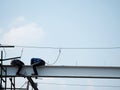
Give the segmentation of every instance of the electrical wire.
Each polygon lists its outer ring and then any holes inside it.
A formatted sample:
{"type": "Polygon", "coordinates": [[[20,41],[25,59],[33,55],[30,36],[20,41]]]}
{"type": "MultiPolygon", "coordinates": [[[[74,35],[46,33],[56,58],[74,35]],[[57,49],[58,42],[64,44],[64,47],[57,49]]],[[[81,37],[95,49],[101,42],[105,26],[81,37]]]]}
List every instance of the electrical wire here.
{"type": "Polygon", "coordinates": [[[118,47],[45,47],[33,46],[19,46],[15,45],[15,47],[19,47],[28,48],[35,48],[48,49],[120,49],[119,45],[118,47]]]}
{"type": "Polygon", "coordinates": [[[4,58],[6,58],[7,53],[4,47],[3,48],[4,54],[4,58]]]}
{"type": "Polygon", "coordinates": [[[59,51],[58,55],[56,59],[52,64],[55,64],[58,60],[61,54],[61,49],[59,49],[59,51]]]}
{"type": "Polygon", "coordinates": [[[21,59],[23,54],[24,49],[25,48],[22,48],[20,56],[21,59]]]}
{"type": "Polygon", "coordinates": [[[50,63],[46,62],[48,65],[54,65],[54,64],[58,62],[56,61],[58,61],[61,54],[61,49],[59,49],[59,51],[58,55],[56,59],[53,63],[49,64],[50,63]]]}
{"type": "Polygon", "coordinates": [[[37,83],[39,84],[43,84],[56,85],[60,85],[73,86],[82,86],[85,87],[83,86],[87,87],[85,86],[96,87],[120,87],[120,86],[114,85],[88,85],[76,84],[66,84],[54,83],[37,83]]]}

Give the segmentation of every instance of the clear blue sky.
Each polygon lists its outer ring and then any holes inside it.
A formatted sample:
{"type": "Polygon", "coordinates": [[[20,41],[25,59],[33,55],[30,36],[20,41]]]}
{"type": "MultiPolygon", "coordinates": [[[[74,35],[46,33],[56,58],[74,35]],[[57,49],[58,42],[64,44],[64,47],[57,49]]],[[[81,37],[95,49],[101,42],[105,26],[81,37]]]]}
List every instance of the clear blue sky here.
{"type": "MultiPolygon", "coordinates": [[[[4,44],[21,45],[31,46],[50,47],[85,47],[83,48],[90,47],[119,47],[120,45],[120,0],[1,0],[0,3],[0,43],[4,44]]],[[[56,65],[79,65],[85,66],[89,65],[100,66],[120,66],[120,49],[104,50],[105,49],[99,50],[89,50],[85,49],[85,50],[81,49],[83,50],[62,50],[61,55],[58,62],[57,61],[56,65]]],[[[29,64],[29,61],[31,57],[40,57],[46,60],[50,63],[54,62],[57,56],[58,52],[58,50],[45,49],[38,49],[32,48],[34,49],[24,49],[22,60],[27,64],[29,64]]],[[[71,90],[75,89],[76,90],[82,89],[87,90],[101,90],[101,88],[102,87],[90,87],[84,88],[86,87],[79,87],[61,86],[60,87],[71,90]]],[[[20,55],[20,52],[21,48],[17,48],[10,50],[8,48],[6,57],[10,57],[20,55]]],[[[93,83],[97,82],[98,85],[99,79],[98,81],[90,80],[82,80],[86,84],[93,83]]],[[[120,88],[120,87],[116,88],[108,87],[110,88],[102,88],[104,90],[119,90],[120,88]]],[[[114,81],[116,86],[120,81],[118,80],[113,80],[114,81]]],[[[53,87],[49,85],[51,89],[56,90],[55,88],[60,86],[53,87]]],[[[69,84],[68,80],[64,80],[62,81],[69,84]]],[[[47,90],[50,88],[44,87],[43,90],[47,90]]],[[[81,81],[79,80],[75,82],[79,83],[81,81]]],[[[58,80],[52,79],[50,80],[54,81],[58,80]]],[[[106,79],[105,83],[107,83],[109,80],[107,81],[106,79]]]]}

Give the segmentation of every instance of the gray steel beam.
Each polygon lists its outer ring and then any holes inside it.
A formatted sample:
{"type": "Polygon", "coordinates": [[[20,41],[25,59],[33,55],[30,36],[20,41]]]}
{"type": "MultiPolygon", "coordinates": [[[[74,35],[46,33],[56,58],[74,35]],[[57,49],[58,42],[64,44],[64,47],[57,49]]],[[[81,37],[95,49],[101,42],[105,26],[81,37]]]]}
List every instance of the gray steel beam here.
{"type": "MultiPolygon", "coordinates": [[[[114,67],[108,66],[110,67],[104,66],[105,67],[101,66],[45,66],[41,67],[37,67],[38,75],[38,77],[49,77],[58,78],[56,77],[61,78],[96,78],[111,79],[120,79],[120,67],[114,67]]],[[[5,74],[3,71],[3,77],[12,77],[11,76],[15,77],[19,77],[20,76],[16,76],[17,67],[15,67],[7,65],[8,66],[2,66],[7,68],[7,76],[5,76],[5,74]]],[[[22,71],[21,72],[24,76],[25,77],[29,76],[32,77],[37,77],[32,75],[31,75],[33,72],[34,74],[32,66],[24,66],[22,71]]]]}

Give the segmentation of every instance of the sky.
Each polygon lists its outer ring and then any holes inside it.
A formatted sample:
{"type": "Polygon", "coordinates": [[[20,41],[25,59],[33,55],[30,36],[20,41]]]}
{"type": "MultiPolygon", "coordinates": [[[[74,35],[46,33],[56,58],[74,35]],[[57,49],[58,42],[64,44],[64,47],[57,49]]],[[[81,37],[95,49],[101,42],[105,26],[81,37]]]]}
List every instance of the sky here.
{"type": "MultiPolygon", "coordinates": [[[[120,0],[0,0],[0,44],[20,46],[29,46],[44,47],[73,48],[99,48],[120,47],[120,0]]],[[[53,65],[83,66],[120,66],[120,49],[62,49],[58,61],[53,65]]],[[[56,88],[64,90],[78,90],[82,89],[87,90],[101,90],[101,88],[104,90],[119,90],[120,87],[104,87],[86,86],[88,87],[80,86],[60,85],[56,85],[53,83],[62,83],[73,84],[92,85],[103,85],[103,80],[105,85],[119,85],[120,80],[107,80],[81,79],[75,80],[77,79],[56,79],[52,78],[50,79],[37,80],[37,82],[42,83],[52,83],[54,84],[39,84],[40,90],[46,90],[51,89],[56,90],[56,88]]],[[[6,52],[4,56],[6,58],[17,56],[22,56],[22,61],[29,66],[31,57],[39,57],[45,60],[51,65],[56,59],[59,53],[59,49],[32,48],[17,47],[13,49],[6,49],[6,52]]],[[[8,61],[3,64],[9,64],[10,62],[8,61]]]]}

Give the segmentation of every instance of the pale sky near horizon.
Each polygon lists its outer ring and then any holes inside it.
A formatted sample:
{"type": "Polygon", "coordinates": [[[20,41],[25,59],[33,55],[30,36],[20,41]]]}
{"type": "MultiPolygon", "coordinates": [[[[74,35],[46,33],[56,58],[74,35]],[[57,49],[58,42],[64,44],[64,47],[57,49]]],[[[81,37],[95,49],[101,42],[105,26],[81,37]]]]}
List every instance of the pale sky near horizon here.
{"type": "MultiPolygon", "coordinates": [[[[0,43],[5,44],[23,46],[28,46],[51,47],[77,47],[84,48],[88,47],[90,48],[95,47],[93,48],[102,47],[120,47],[120,0],[0,0],[0,43]]],[[[58,61],[55,65],[61,65],[94,66],[120,66],[120,49],[99,49],[91,50],[93,49],[66,50],[62,49],[60,57],[58,61]]],[[[35,57],[39,57],[45,59],[49,63],[53,63],[55,60],[60,50],[47,49],[25,48],[23,50],[22,59],[25,64],[30,64],[30,58],[35,57]]],[[[120,80],[99,80],[84,79],[80,80],[72,79],[67,79],[62,80],[58,79],[50,79],[48,80],[47,79],[38,82],[50,82],[54,83],[59,81],[63,83],[72,83],[83,84],[92,84],[103,85],[103,81],[105,85],[120,85],[120,80]]],[[[44,84],[44,85],[41,84],[38,86],[43,87],[39,90],[46,90],[51,89],[56,90],[56,88],[59,90],[78,90],[82,89],[87,90],[119,90],[120,87],[96,87],[70,86],[48,85],[44,84]]],[[[7,55],[6,53],[6,57],[20,56],[22,48],[18,47],[14,49],[6,49],[7,55]]],[[[5,62],[5,64],[9,64],[9,62],[5,62]]]]}

